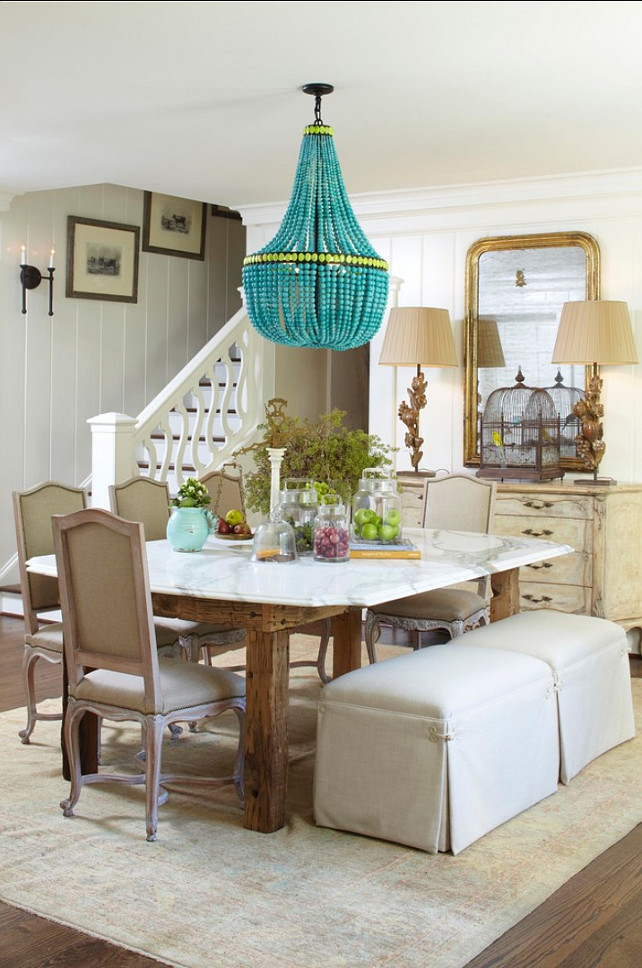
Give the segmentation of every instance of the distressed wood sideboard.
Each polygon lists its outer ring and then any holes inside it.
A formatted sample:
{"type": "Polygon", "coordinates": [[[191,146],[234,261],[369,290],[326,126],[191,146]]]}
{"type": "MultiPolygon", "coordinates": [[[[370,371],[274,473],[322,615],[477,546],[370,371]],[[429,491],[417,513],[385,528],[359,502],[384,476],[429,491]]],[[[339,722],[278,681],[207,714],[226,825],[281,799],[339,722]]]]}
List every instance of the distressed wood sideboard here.
{"type": "Polygon", "coordinates": [[[597,486],[573,484],[498,484],[493,530],[504,534],[523,534],[566,543],[575,548],[575,554],[523,568],[520,573],[520,604],[523,609],[549,607],[572,613],[596,615],[616,621],[627,630],[642,627],[642,557],[639,552],[642,533],[642,485],[597,486]]]}
{"type": "MultiPolygon", "coordinates": [[[[575,550],[574,554],[524,567],[520,570],[520,608],[525,609],[552,608],[567,612],[605,617],[620,624],[625,630],[642,629],[642,484],[599,486],[556,482],[544,484],[498,483],[493,526],[495,533],[539,537],[571,545],[575,550]]],[[[405,476],[401,482],[405,525],[420,526],[423,510],[423,481],[415,481],[405,476]]]]}

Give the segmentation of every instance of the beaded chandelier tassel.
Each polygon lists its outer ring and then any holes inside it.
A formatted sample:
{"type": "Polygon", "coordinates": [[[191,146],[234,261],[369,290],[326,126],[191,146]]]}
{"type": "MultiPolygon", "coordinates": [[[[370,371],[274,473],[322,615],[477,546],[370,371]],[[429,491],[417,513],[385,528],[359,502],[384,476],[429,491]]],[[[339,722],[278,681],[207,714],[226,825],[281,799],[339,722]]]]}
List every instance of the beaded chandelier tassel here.
{"type": "Polygon", "coordinates": [[[283,221],[275,237],[261,250],[245,258],[243,268],[245,304],[250,320],[259,333],[272,342],[292,346],[346,350],[367,343],[380,328],[388,298],[388,265],[377,254],[357,222],[345,188],[333,140],[333,130],[319,119],[321,95],[332,91],[331,85],[306,85],[303,90],[316,96],[315,123],[305,127],[291,198],[283,221]]]}

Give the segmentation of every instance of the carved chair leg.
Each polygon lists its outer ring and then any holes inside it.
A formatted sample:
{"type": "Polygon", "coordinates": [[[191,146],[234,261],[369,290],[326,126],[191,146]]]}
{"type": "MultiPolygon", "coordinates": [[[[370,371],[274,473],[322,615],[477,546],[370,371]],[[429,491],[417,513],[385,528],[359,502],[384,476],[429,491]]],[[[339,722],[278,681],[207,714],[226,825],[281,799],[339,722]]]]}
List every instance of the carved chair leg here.
{"type": "Polygon", "coordinates": [[[36,662],[41,658],[54,664],[61,664],[61,659],[56,656],[50,659],[35,652],[30,648],[26,646],[23,659],[22,672],[25,692],[27,703],[27,726],[18,732],[22,743],[28,745],[30,741],[30,737],[37,721],[62,721],[62,713],[39,713],[37,709],[35,682],[36,662]]]}
{"type": "Polygon", "coordinates": [[[30,649],[26,649],[24,655],[22,668],[27,705],[27,724],[25,728],[19,732],[19,736],[23,744],[29,744],[30,740],[30,736],[35,726],[37,713],[36,709],[35,694],[35,664],[38,658],[30,649]]]}
{"type": "Polygon", "coordinates": [[[330,682],[331,678],[326,671],[326,661],[327,651],[331,634],[331,620],[327,618],[324,622],[324,630],[322,634],[318,653],[317,664],[317,671],[321,681],[325,684],[330,682]]]}
{"type": "Polygon", "coordinates": [[[233,773],[233,782],[242,808],[245,804],[244,772],[245,762],[245,707],[239,707],[235,706],[234,711],[238,720],[239,728],[239,738],[235,763],[233,773]]]}
{"type": "Polygon", "coordinates": [[[81,769],[80,740],[79,735],[80,722],[84,713],[84,709],[79,709],[77,705],[71,701],[68,703],[63,728],[64,740],[68,757],[71,787],[69,797],[59,803],[65,817],[73,817],[73,809],[79,798],[83,784],[81,769]]]}
{"type": "Polygon", "coordinates": [[[145,737],[146,759],[146,821],[147,841],[154,842],[157,836],[158,808],[160,789],[159,784],[160,778],[163,719],[159,716],[150,716],[146,718],[144,729],[145,737]]]}
{"type": "Polygon", "coordinates": [[[364,635],[370,664],[377,662],[375,648],[376,644],[380,637],[380,622],[378,616],[371,612],[367,612],[364,635]]]}

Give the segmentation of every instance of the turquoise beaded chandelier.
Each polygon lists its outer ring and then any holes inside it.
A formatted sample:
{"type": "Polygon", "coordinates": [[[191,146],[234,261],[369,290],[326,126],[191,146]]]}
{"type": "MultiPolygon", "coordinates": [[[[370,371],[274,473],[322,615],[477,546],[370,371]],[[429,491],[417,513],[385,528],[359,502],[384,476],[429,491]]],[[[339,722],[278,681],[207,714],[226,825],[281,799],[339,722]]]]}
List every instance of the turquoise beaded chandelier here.
{"type": "Polygon", "coordinates": [[[325,84],[310,84],[303,87],[304,92],[315,96],[315,122],[305,128],[291,198],[283,221],[275,237],[261,250],[244,258],[243,281],[245,304],[251,322],[261,335],[273,342],[290,346],[348,350],[370,341],[380,327],[386,307],[388,292],[388,265],[375,252],[357,221],[347,195],[333,141],[333,129],[321,121],[321,97],[332,92],[333,86],[325,84]]]}

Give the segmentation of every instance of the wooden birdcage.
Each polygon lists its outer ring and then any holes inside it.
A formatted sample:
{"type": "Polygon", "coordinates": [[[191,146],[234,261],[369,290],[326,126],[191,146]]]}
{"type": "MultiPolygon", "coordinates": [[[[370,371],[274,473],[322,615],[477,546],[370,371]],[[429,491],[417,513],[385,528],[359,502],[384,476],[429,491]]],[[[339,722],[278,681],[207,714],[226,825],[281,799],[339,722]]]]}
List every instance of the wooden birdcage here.
{"type": "Polygon", "coordinates": [[[516,377],[516,386],[498,388],[489,395],[480,423],[481,443],[480,469],[477,476],[488,478],[544,481],[564,477],[560,464],[560,418],[551,395],[545,389],[529,387],[524,384],[524,377],[520,368],[516,377]]]}
{"type": "Polygon", "coordinates": [[[559,369],[555,381],[555,386],[545,388],[553,400],[556,411],[560,418],[560,458],[574,458],[578,457],[576,438],[581,432],[581,423],[579,418],[574,412],[574,408],[578,401],[585,399],[585,392],[579,388],[565,385],[559,369]]]}

